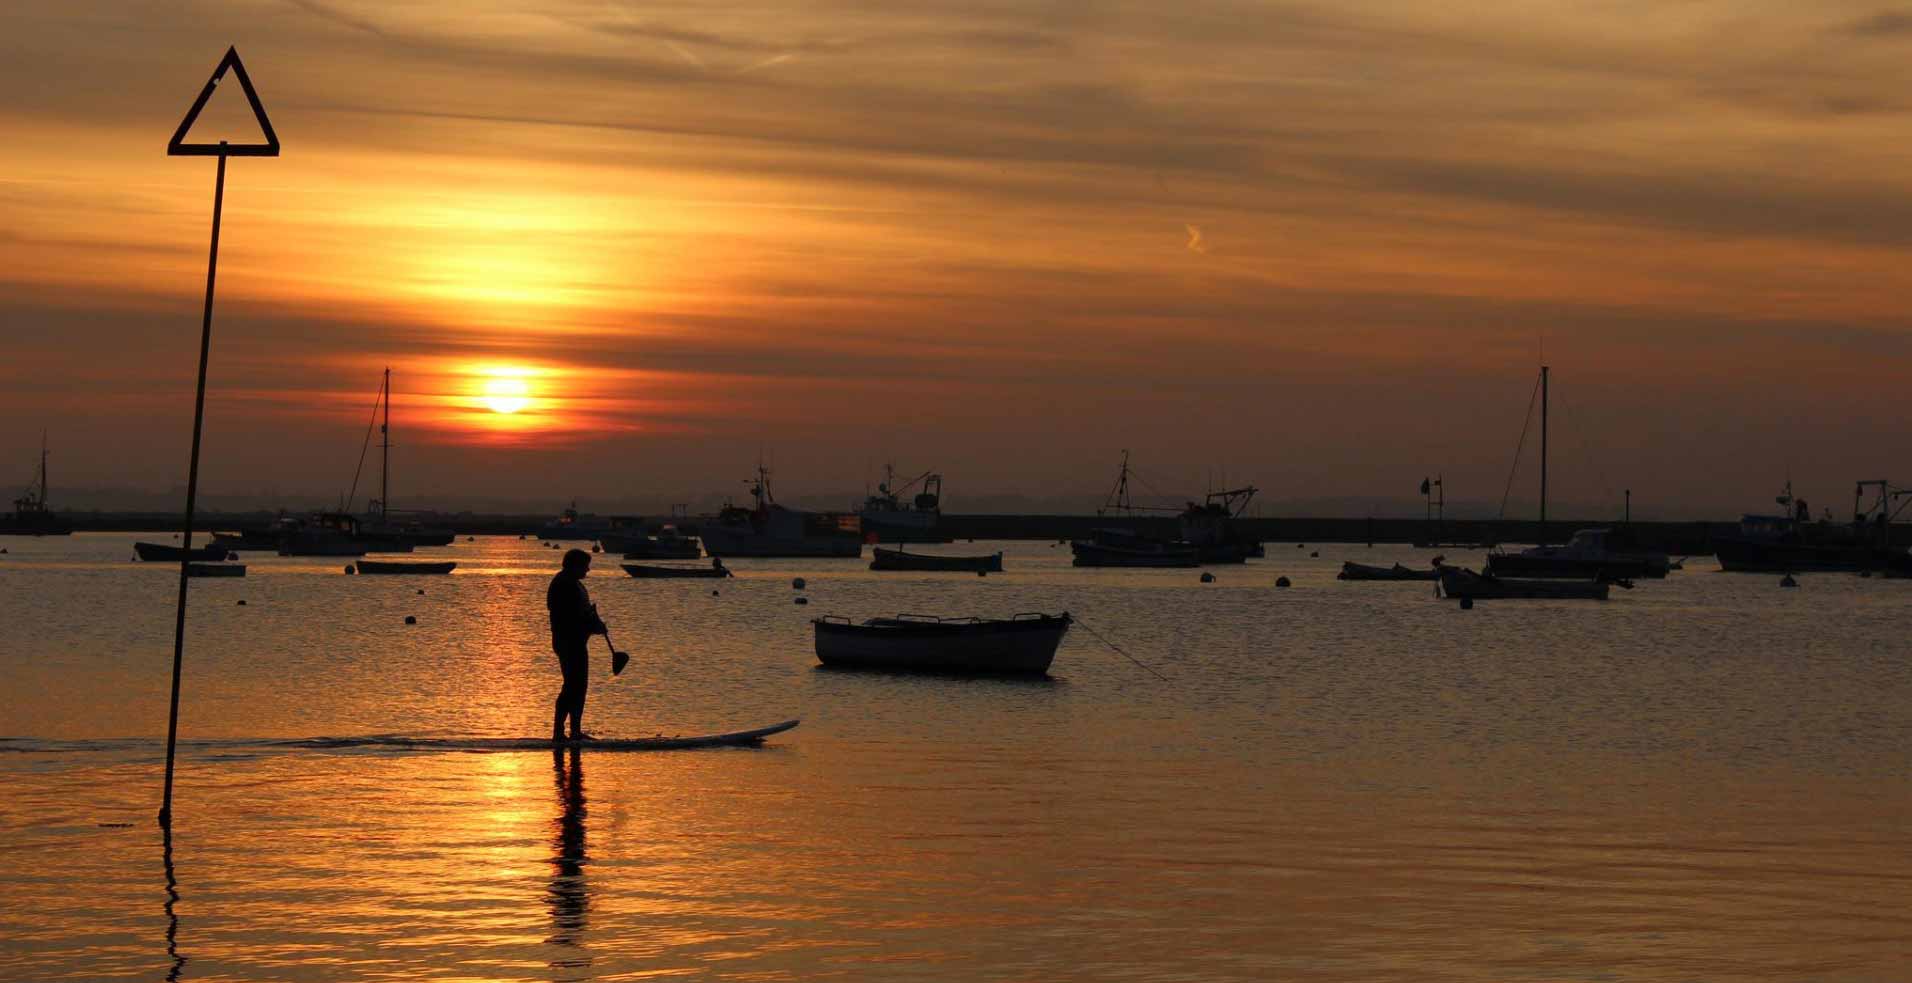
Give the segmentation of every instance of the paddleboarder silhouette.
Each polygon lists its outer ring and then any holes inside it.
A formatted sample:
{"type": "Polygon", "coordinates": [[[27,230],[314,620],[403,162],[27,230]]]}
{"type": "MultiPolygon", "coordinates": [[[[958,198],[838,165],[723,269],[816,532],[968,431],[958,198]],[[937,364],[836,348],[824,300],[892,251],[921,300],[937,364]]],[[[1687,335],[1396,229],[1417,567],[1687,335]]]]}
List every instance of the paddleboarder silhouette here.
{"type": "Polygon", "coordinates": [[[569,740],[586,740],[589,736],[582,730],[582,718],[587,694],[589,669],[588,640],[594,634],[608,635],[608,629],[598,615],[582,582],[591,565],[591,555],[579,548],[565,552],[561,569],[554,577],[547,588],[547,607],[549,611],[553,649],[559,660],[563,683],[555,704],[552,738],[554,742],[566,741],[565,724],[569,720],[569,740]]]}

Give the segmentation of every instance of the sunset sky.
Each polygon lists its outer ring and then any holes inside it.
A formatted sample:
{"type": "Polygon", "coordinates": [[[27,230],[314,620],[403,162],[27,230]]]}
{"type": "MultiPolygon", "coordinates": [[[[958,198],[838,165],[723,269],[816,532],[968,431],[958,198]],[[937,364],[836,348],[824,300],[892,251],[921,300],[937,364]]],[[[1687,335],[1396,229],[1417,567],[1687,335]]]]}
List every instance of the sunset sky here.
{"type": "MultiPolygon", "coordinates": [[[[1912,68],[1912,6],[1790,2],[1318,2],[547,3],[314,1],[134,3],[13,4],[0,40],[0,324],[0,485],[25,484],[45,428],[60,486],[166,489],[183,483],[215,163],[165,155],[165,142],[228,45],[237,45],[285,148],[280,159],[234,159],[226,188],[204,462],[208,489],[334,495],[349,483],[383,366],[395,370],[397,505],[588,501],[638,510],[735,491],[762,452],[789,497],[860,489],[884,461],[946,473],[949,509],[988,494],[1095,504],[1125,447],[1162,490],[1197,494],[1211,475],[1261,485],[1270,503],[1413,496],[1423,474],[1445,472],[1454,497],[1498,501],[1541,356],[1554,367],[1553,490],[1558,501],[1613,507],[1630,487],[1640,514],[1731,516],[1766,504],[1790,474],[1802,495],[1845,509],[1854,478],[1912,479],[1912,68]]],[[[251,138],[237,85],[223,85],[194,136],[251,138]]]]}

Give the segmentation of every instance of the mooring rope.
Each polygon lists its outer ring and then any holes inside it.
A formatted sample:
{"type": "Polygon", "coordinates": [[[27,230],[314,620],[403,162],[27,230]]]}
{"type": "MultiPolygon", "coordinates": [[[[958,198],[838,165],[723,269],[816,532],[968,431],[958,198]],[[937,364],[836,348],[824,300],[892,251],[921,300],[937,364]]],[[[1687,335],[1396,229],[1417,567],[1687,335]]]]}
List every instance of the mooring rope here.
{"type": "Polygon", "coordinates": [[[1164,681],[1168,681],[1168,677],[1132,656],[1093,628],[1076,615],[1071,615],[1074,622],[1099,640],[1109,648],[1140,667],[1164,681]]]}

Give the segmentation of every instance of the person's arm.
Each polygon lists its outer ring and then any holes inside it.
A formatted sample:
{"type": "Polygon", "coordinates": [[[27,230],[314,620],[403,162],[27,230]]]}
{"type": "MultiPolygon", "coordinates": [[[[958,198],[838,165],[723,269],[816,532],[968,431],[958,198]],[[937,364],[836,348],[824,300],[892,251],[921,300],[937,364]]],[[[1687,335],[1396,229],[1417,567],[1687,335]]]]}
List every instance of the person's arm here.
{"type": "Polygon", "coordinates": [[[580,581],[578,585],[578,592],[579,600],[582,606],[580,623],[585,625],[589,634],[608,635],[608,629],[599,616],[595,604],[590,601],[588,592],[580,581]]]}

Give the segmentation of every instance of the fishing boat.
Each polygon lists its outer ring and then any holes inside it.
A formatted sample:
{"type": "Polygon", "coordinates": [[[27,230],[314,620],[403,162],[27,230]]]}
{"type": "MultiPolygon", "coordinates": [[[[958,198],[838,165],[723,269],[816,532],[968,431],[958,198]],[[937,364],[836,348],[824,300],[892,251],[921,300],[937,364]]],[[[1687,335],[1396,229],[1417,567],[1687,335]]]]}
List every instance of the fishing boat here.
{"type": "Polygon", "coordinates": [[[924,472],[900,485],[896,483],[893,465],[885,464],[885,478],[855,511],[866,541],[888,543],[950,543],[950,538],[939,531],[942,475],[931,471],[924,472]],[[906,505],[904,498],[913,487],[919,489],[906,505]]]}
{"type": "Polygon", "coordinates": [[[1127,529],[1115,528],[1101,528],[1092,531],[1091,539],[1072,541],[1073,566],[1084,567],[1190,568],[1202,565],[1200,551],[1191,544],[1157,540],[1127,529]]]}
{"type": "Polygon", "coordinates": [[[1362,564],[1345,560],[1342,571],[1337,576],[1338,580],[1355,581],[1434,581],[1439,579],[1439,571],[1431,567],[1425,570],[1409,568],[1397,562],[1390,567],[1384,567],[1362,564]]]}
{"type": "MultiPolygon", "coordinates": [[[[409,552],[416,546],[446,546],[455,541],[455,532],[448,528],[430,526],[416,518],[407,517],[426,513],[404,512],[390,508],[389,481],[390,472],[391,382],[391,370],[386,367],[374,414],[383,409],[383,419],[379,426],[381,452],[379,497],[368,503],[367,513],[359,522],[358,537],[379,552],[409,552]]],[[[357,475],[349,499],[355,498],[357,475]]]]}
{"type": "Polygon", "coordinates": [[[1610,583],[1605,580],[1520,579],[1499,577],[1488,573],[1477,573],[1460,567],[1442,566],[1438,572],[1439,590],[1444,597],[1463,600],[1506,599],[1582,599],[1605,600],[1609,597],[1610,583]]]}
{"type": "Polygon", "coordinates": [[[235,563],[187,563],[186,568],[187,576],[195,578],[222,577],[246,577],[246,565],[235,563]]]}
{"type": "Polygon", "coordinates": [[[721,560],[714,559],[710,566],[693,567],[632,564],[621,564],[622,569],[632,577],[640,579],[719,579],[732,577],[731,571],[722,565],[721,560]]]}
{"type": "Polygon", "coordinates": [[[31,486],[20,497],[13,500],[14,511],[0,517],[0,535],[40,536],[70,535],[73,530],[71,523],[52,512],[47,505],[47,450],[44,432],[36,485],[38,490],[31,486]]]}
{"type": "Polygon", "coordinates": [[[801,512],[776,504],[769,485],[770,472],[759,463],[755,480],[750,482],[755,505],[751,509],[727,504],[713,520],[699,525],[705,552],[714,557],[819,558],[860,558],[863,544],[860,522],[855,514],[801,512]]]}
{"type": "Polygon", "coordinates": [[[881,571],[943,571],[966,572],[1002,572],[1002,552],[984,556],[947,556],[912,553],[903,550],[872,547],[873,558],[869,569],[881,571]]]}
{"type": "Polygon", "coordinates": [[[595,541],[614,529],[609,519],[597,515],[579,512],[575,498],[557,518],[540,526],[537,533],[541,541],[595,541]]]}
{"type": "Polygon", "coordinates": [[[1671,568],[1670,558],[1663,552],[1628,543],[1624,531],[1604,529],[1585,529],[1575,533],[1567,544],[1558,546],[1537,546],[1517,552],[1491,552],[1486,566],[1493,574],[1516,577],[1570,579],[1665,578],[1671,568]]]}
{"type": "Polygon", "coordinates": [[[1073,619],[1067,612],[1057,615],[1022,613],[1008,619],[954,618],[900,614],[892,618],[875,618],[857,624],[844,617],[828,616],[814,620],[816,657],[825,666],[924,672],[1045,675],[1073,619]]]}
{"type": "Polygon", "coordinates": [[[409,546],[401,544],[373,544],[360,537],[356,517],[343,513],[317,513],[310,520],[289,526],[279,545],[279,556],[317,556],[346,557],[361,556],[368,552],[410,552],[409,546]]]}
{"type": "Polygon", "coordinates": [[[185,560],[197,562],[213,562],[224,561],[232,558],[230,551],[216,544],[188,549],[176,546],[143,542],[134,542],[134,549],[138,559],[145,562],[171,562],[175,563],[185,560]]]}
{"type": "MultiPolygon", "coordinates": [[[[1202,547],[1184,540],[1171,540],[1147,534],[1134,528],[1111,526],[1093,529],[1089,539],[1072,541],[1073,565],[1080,567],[1167,567],[1182,568],[1200,566],[1204,563],[1202,547]]],[[[1128,451],[1124,449],[1116,482],[1097,511],[1097,516],[1108,516],[1111,512],[1133,517],[1138,511],[1176,511],[1162,507],[1133,504],[1130,491],[1131,470],[1128,451]]],[[[1248,554],[1245,550],[1211,550],[1212,562],[1242,563],[1248,554]]],[[[1199,509],[1191,502],[1187,511],[1199,509]]]]}
{"type": "Polygon", "coordinates": [[[354,566],[360,575],[448,575],[457,567],[456,561],[389,561],[360,559],[354,566]]]}
{"type": "Polygon", "coordinates": [[[1912,490],[1896,488],[1884,480],[1859,481],[1855,487],[1854,518],[1850,524],[1834,523],[1830,517],[1814,522],[1807,501],[1794,498],[1790,481],[1775,501],[1783,508],[1780,516],[1745,514],[1735,535],[1714,538],[1712,546],[1724,572],[1785,573],[1807,571],[1881,572],[1896,576],[1912,568],[1912,553],[1892,543],[1893,520],[1912,502],[1912,490]],[[1877,487],[1877,499],[1868,506],[1864,501],[1866,489],[1877,487]]]}
{"type": "Polygon", "coordinates": [[[701,542],[697,537],[682,534],[673,522],[661,524],[655,536],[648,532],[648,524],[642,519],[634,517],[614,516],[610,518],[611,530],[600,535],[598,542],[606,552],[622,554],[626,559],[699,559],[703,553],[701,542]]]}
{"type": "Polygon", "coordinates": [[[1265,556],[1265,546],[1240,530],[1234,522],[1246,509],[1259,490],[1251,485],[1235,489],[1209,492],[1201,503],[1189,501],[1179,517],[1180,540],[1196,547],[1201,562],[1205,565],[1243,562],[1247,559],[1265,556]]]}

